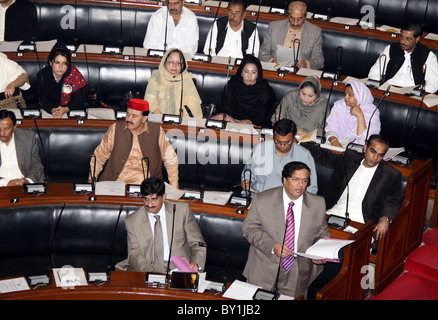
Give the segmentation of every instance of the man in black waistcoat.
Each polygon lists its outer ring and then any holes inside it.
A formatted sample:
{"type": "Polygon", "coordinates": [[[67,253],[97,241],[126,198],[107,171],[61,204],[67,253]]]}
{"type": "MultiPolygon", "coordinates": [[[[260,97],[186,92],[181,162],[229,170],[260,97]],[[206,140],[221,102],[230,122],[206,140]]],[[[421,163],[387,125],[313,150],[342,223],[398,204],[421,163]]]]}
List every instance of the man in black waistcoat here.
{"type": "Polygon", "coordinates": [[[438,65],[436,55],[428,48],[419,42],[423,32],[423,27],[418,24],[406,24],[401,31],[399,43],[394,43],[387,46],[370,70],[368,77],[371,79],[381,81],[382,83],[387,82],[392,85],[406,87],[425,84],[425,92],[435,93],[438,89],[438,65]]]}
{"type": "Polygon", "coordinates": [[[209,55],[211,50],[211,56],[219,56],[237,58],[242,58],[246,54],[258,55],[260,44],[258,32],[255,24],[246,19],[244,19],[246,15],[246,5],[244,0],[231,0],[228,7],[227,16],[217,19],[211,28],[207,36],[204,47],[204,54],[209,55]],[[210,41],[211,34],[213,39],[210,41]]]}
{"type": "Polygon", "coordinates": [[[0,41],[13,41],[24,40],[25,42],[29,42],[38,38],[38,29],[36,9],[33,3],[28,0],[0,0],[0,5],[6,10],[5,14],[4,29],[0,31],[0,41]]]}

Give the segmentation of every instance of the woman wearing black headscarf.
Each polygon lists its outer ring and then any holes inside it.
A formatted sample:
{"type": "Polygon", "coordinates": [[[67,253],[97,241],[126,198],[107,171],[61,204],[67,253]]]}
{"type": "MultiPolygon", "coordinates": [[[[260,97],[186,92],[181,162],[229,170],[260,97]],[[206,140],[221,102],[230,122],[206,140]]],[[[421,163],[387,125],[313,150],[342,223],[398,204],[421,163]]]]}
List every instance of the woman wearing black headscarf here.
{"type": "MultiPolygon", "coordinates": [[[[251,123],[257,126],[271,127],[270,120],[275,108],[276,100],[275,94],[267,80],[263,79],[263,72],[261,64],[258,58],[248,54],[243,59],[235,76],[232,77],[225,88],[221,103],[218,109],[218,113],[224,113],[229,116],[227,120],[231,117],[239,122],[247,123],[251,123]]],[[[219,115],[214,118],[219,118],[219,115]]]]}
{"type": "Polygon", "coordinates": [[[71,52],[64,44],[57,42],[52,49],[48,57],[48,65],[37,74],[37,89],[40,108],[55,118],[60,118],[71,110],[85,110],[86,106],[88,91],[88,87],[86,81],[80,72],[71,62],[71,52]]]}

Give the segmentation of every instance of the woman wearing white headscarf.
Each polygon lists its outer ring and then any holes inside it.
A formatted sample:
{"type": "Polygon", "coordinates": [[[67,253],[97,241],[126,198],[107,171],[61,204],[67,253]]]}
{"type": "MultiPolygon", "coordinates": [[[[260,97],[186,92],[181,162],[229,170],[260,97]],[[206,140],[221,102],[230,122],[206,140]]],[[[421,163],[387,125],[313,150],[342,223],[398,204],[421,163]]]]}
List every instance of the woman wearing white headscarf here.
{"type": "Polygon", "coordinates": [[[334,146],[341,147],[345,147],[351,142],[358,144],[364,144],[366,139],[371,135],[380,133],[380,114],[373,103],[374,99],[370,91],[363,82],[352,80],[346,83],[345,95],[344,99],[336,101],[327,120],[327,125],[325,129],[328,142],[334,146]],[[370,129],[367,128],[370,123],[370,129]]]}

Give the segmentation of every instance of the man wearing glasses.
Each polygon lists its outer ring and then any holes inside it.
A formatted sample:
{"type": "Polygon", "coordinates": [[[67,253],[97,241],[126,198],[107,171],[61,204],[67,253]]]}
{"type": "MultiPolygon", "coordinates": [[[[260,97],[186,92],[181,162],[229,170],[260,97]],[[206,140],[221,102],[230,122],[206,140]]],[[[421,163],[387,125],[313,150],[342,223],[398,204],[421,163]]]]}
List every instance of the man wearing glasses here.
{"type": "Polygon", "coordinates": [[[310,152],[306,149],[295,142],[295,136],[297,132],[297,128],[294,122],[289,119],[281,119],[275,123],[273,129],[274,135],[274,139],[263,142],[254,147],[250,161],[245,166],[242,176],[242,187],[245,191],[249,186],[254,192],[260,192],[282,185],[282,172],[284,165],[292,161],[299,161],[305,163],[310,169],[310,180],[307,187],[307,191],[311,193],[316,194],[318,190],[317,185],[317,178],[314,160],[310,152]]]}
{"type": "MultiPolygon", "coordinates": [[[[277,47],[282,46],[288,48],[294,48],[298,54],[297,59],[297,66],[301,68],[322,69],[324,65],[324,58],[322,50],[322,32],[320,28],[306,21],[307,7],[305,3],[300,1],[294,1],[289,4],[288,11],[288,19],[275,21],[270,22],[261,47],[259,57],[261,61],[272,62],[285,62],[283,61],[277,61],[277,47]]],[[[294,57],[290,57],[290,61],[294,61],[294,57]]]]}
{"type": "Polygon", "coordinates": [[[258,57],[260,43],[256,25],[245,18],[246,14],[246,5],[244,0],[233,0],[229,2],[227,16],[219,18],[213,25],[207,36],[204,47],[204,54],[214,56],[241,58],[246,54],[251,54],[258,57]]]}
{"type": "MultiPolygon", "coordinates": [[[[128,251],[128,258],[116,265],[116,270],[131,270],[141,272],[151,272],[166,273],[169,256],[169,252],[171,256],[177,255],[186,259],[195,271],[199,271],[204,267],[206,259],[206,248],[199,245],[204,242],[200,229],[188,203],[166,201],[165,184],[161,179],[152,177],[143,181],[140,187],[141,196],[145,205],[128,216],[125,221],[127,233],[128,251]],[[172,252],[169,251],[172,244],[172,252]]],[[[169,268],[173,270],[176,266],[171,262],[169,268]]]]}

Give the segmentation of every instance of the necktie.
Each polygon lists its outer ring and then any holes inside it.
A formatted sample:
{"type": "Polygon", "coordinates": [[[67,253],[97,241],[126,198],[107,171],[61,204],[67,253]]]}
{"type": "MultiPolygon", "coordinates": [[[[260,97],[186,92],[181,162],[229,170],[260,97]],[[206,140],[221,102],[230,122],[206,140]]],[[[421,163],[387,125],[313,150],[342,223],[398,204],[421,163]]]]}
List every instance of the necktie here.
{"type": "MultiPolygon", "coordinates": [[[[294,215],[292,207],[293,207],[294,203],[291,201],[289,205],[286,218],[287,224],[286,234],[285,239],[285,246],[287,246],[291,252],[295,251],[295,226],[294,215]]],[[[290,270],[294,263],[294,256],[292,255],[282,259],[282,265],[286,271],[290,270]]]]}
{"type": "Polygon", "coordinates": [[[154,259],[153,266],[154,264],[154,270],[158,272],[163,272],[164,270],[164,257],[163,259],[164,254],[163,235],[160,217],[158,214],[155,214],[154,217],[156,220],[154,227],[154,245],[153,249],[154,259]]]}

